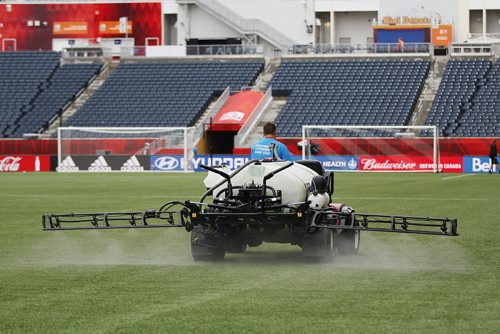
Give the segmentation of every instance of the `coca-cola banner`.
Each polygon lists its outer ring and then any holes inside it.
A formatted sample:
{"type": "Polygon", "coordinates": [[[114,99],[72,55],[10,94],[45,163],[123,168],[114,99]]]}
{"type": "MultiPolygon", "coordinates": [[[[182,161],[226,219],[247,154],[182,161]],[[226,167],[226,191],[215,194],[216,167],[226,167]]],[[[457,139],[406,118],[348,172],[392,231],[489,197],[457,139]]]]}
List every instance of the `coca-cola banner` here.
{"type": "MultiPolygon", "coordinates": [[[[416,171],[433,170],[433,162],[431,157],[426,157],[396,156],[359,156],[359,170],[364,171],[416,171]]],[[[463,157],[441,157],[440,162],[439,170],[443,172],[463,172],[463,157]]]]}
{"type": "Polygon", "coordinates": [[[8,155],[6,156],[0,156],[0,172],[23,172],[27,171],[31,172],[36,171],[50,171],[50,156],[44,156],[22,155],[8,155]]]}

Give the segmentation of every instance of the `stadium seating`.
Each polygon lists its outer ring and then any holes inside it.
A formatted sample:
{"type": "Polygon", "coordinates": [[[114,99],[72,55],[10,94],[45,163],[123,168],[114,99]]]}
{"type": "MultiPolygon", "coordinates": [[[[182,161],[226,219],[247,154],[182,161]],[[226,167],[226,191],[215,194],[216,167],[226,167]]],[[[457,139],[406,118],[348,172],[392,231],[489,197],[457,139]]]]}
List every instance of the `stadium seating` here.
{"type": "Polygon", "coordinates": [[[36,51],[34,52],[4,52],[0,54],[0,137],[21,137],[26,133],[36,133],[48,126],[48,122],[55,116],[61,113],[65,105],[74,99],[76,95],[100,69],[101,65],[88,64],[68,65],[60,66],[60,54],[56,52],[36,51]]]}
{"type": "Polygon", "coordinates": [[[227,62],[205,62],[166,62],[144,63],[122,63],[118,67],[95,94],[89,99],[85,105],[68,120],[67,125],[78,126],[99,126],[170,127],[192,126],[206,109],[213,98],[222,93],[228,85],[234,90],[238,90],[243,86],[250,85],[255,81],[263,67],[263,61],[227,62]]]}
{"type": "Polygon", "coordinates": [[[438,126],[441,136],[467,136],[480,137],[493,135],[496,127],[496,134],[500,133],[499,125],[499,116],[495,114],[495,101],[498,97],[500,83],[499,72],[499,67],[495,66],[493,70],[489,72],[491,64],[489,60],[472,59],[474,60],[450,60],[447,65],[437,93],[424,124],[438,126]]]}
{"type": "Polygon", "coordinates": [[[500,62],[497,62],[488,73],[485,79],[481,79],[477,84],[478,89],[471,103],[466,104],[462,114],[458,121],[458,126],[457,131],[452,135],[460,137],[496,137],[500,136],[500,62]]]}
{"type": "MultiPolygon", "coordinates": [[[[343,61],[329,60],[297,61],[283,62],[270,83],[274,96],[288,96],[288,100],[285,106],[276,119],[280,135],[286,137],[300,137],[302,124],[317,125],[403,125],[407,124],[417,101],[430,65],[428,61],[414,60],[383,60],[343,61]]],[[[355,135],[351,132],[345,132],[341,135],[355,135]]]]}

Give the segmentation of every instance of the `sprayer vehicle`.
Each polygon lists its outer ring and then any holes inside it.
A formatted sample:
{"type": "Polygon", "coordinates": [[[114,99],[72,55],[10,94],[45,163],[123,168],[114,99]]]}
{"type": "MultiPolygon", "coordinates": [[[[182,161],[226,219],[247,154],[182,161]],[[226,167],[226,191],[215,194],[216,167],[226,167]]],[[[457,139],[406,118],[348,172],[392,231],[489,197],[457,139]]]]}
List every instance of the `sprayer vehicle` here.
{"type": "Polygon", "coordinates": [[[194,260],[199,261],[222,260],[226,253],[243,253],[249,247],[256,247],[264,242],[285,243],[301,246],[303,257],[316,260],[332,260],[336,253],[356,255],[360,245],[360,233],[369,231],[450,236],[457,236],[457,219],[358,213],[346,204],[333,202],[334,186],[334,172],[325,172],[320,162],[315,160],[304,160],[292,162],[272,160],[268,161],[250,160],[239,168],[232,171],[225,166],[201,166],[209,171],[204,183],[206,190],[199,201],[174,201],[166,203],[156,210],[125,212],[49,214],[42,216],[43,231],[56,231],[91,229],[152,228],[181,227],[191,233],[191,249],[194,260]]]}

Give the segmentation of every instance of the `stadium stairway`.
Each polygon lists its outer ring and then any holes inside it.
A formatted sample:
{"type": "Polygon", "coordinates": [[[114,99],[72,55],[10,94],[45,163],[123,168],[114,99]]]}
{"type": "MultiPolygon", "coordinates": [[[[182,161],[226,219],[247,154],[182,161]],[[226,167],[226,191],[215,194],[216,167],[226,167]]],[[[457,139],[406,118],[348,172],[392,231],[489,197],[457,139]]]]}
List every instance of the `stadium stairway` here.
{"type": "Polygon", "coordinates": [[[419,97],[416,107],[408,125],[424,125],[426,119],[441,82],[448,59],[447,57],[435,57],[432,61],[428,75],[425,81],[423,89],[419,97]]]}
{"type": "MultiPolygon", "coordinates": [[[[288,98],[286,97],[273,97],[273,98],[270,104],[254,127],[250,134],[240,147],[248,147],[263,136],[262,126],[268,122],[273,122],[286,103],[288,98]]],[[[259,75],[253,88],[254,90],[265,91],[281,64],[281,57],[270,58],[270,57],[265,59],[266,64],[263,72],[259,75]]]]}
{"type": "Polygon", "coordinates": [[[42,134],[46,136],[52,137],[56,134],[57,128],[64,125],[69,118],[80,109],[91,96],[102,86],[105,81],[114,71],[119,65],[119,61],[111,60],[104,62],[100,72],[88,85],[81,93],[63,112],[60,117],[56,118],[42,134]]]}

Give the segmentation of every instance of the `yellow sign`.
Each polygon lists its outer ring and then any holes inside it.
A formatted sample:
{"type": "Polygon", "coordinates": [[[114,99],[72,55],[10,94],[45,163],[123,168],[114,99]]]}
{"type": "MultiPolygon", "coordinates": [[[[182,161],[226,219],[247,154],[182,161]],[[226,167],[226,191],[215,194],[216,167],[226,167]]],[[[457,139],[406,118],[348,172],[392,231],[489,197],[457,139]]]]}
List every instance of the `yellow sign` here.
{"type": "Polygon", "coordinates": [[[382,20],[382,24],[387,25],[430,25],[431,23],[431,18],[425,17],[411,17],[407,16],[397,17],[385,16],[382,20]]]}

